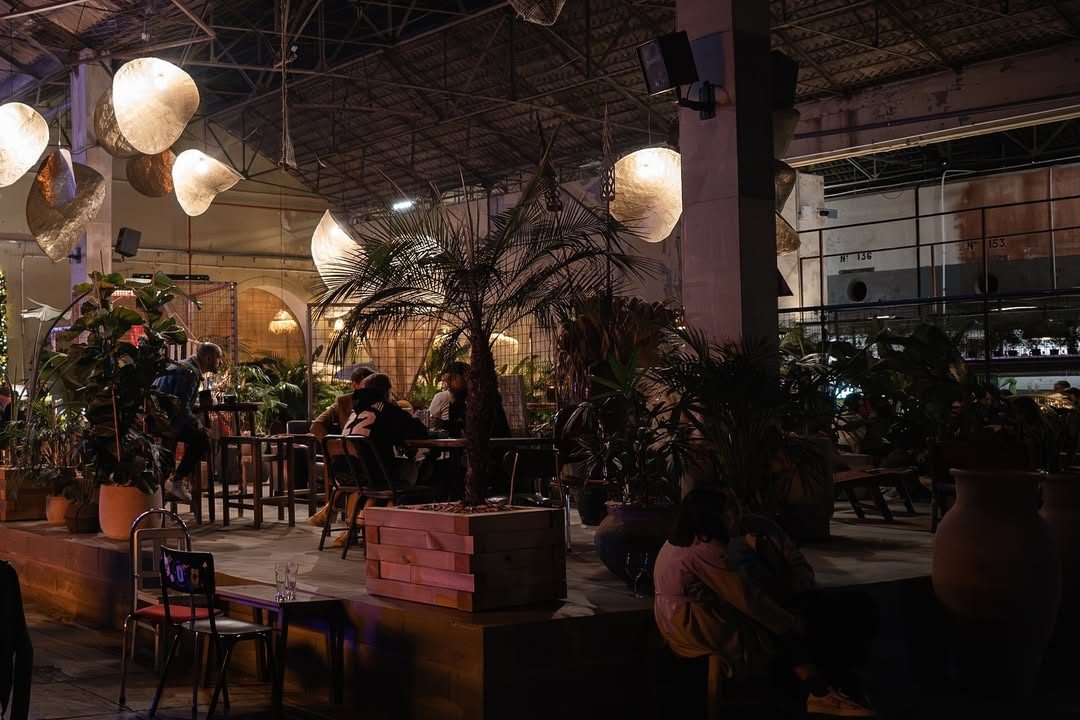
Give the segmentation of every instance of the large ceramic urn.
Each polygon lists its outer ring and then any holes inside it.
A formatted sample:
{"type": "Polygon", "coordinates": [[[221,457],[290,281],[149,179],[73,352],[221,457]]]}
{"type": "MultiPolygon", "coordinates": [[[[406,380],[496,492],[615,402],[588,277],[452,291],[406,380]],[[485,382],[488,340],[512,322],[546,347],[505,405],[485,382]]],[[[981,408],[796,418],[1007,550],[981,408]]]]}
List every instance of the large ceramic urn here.
{"type": "Polygon", "coordinates": [[[956,502],[941,521],[934,540],[932,579],[934,591],[957,631],[951,644],[956,654],[957,681],[966,689],[987,696],[1025,696],[1032,691],[1048,644],[1053,633],[1061,591],[1061,569],[1057,548],[1048,526],[1038,510],[1040,474],[1011,471],[952,470],[956,483],[956,502]]]}
{"type": "Polygon", "coordinates": [[[1059,629],[1066,634],[1065,642],[1072,648],[1076,640],[1080,639],[1080,473],[1045,475],[1042,480],[1043,503],[1041,513],[1049,526],[1061,559],[1062,577],[1062,589],[1059,622],[1059,629]]]}
{"type": "Polygon", "coordinates": [[[129,538],[132,524],[137,517],[149,509],[163,507],[161,488],[157,488],[153,494],[147,494],[137,487],[114,485],[102,485],[100,489],[99,504],[99,522],[103,535],[114,540],[125,540],[129,538]]]}
{"type": "Polygon", "coordinates": [[[637,581],[640,589],[651,588],[651,580],[656,558],[667,537],[674,519],[675,507],[670,504],[653,503],[647,506],[617,502],[607,502],[607,514],[600,523],[593,538],[601,562],[614,574],[631,584],[637,581]]]}

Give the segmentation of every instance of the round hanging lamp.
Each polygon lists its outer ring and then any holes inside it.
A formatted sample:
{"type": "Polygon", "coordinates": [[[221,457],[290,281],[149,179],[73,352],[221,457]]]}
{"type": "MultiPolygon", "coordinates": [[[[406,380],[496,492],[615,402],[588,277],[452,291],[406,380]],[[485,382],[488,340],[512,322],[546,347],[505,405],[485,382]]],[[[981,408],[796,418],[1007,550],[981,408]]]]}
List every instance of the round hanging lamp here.
{"type": "Polygon", "coordinates": [[[241,175],[226,165],[198,150],[191,149],[183,152],[175,158],[172,168],[173,187],[179,203],[186,214],[190,216],[197,216],[203,214],[217,195],[229,189],[242,179],[241,175]]]}
{"type": "Polygon", "coordinates": [[[336,266],[344,258],[357,251],[360,247],[352,234],[348,225],[337,221],[331,211],[325,211],[312,236],[311,243],[311,256],[324,283],[329,286],[336,266]]]}
{"type": "Polygon", "coordinates": [[[133,189],[146,196],[156,198],[170,194],[173,190],[172,170],[176,157],[171,150],[167,150],[154,155],[142,155],[129,159],[126,166],[127,177],[133,189]]]}
{"type": "Polygon", "coordinates": [[[68,258],[86,227],[96,216],[104,202],[106,186],[103,176],[86,165],[72,162],[69,150],[59,149],[52,152],[42,163],[27,197],[26,210],[27,223],[32,236],[53,263],[68,258]]]}
{"type": "Polygon", "coordinates": [[[612,217],[626,224],[647,242],[656,243],[661,242],[669,236],[680,218],[682,211],[681,170],[681,157],[678,152],[664,147],[641,149],[625,156],[616,162],[614,168],[615,197],[610,203],[610,213],[612,217]]]}
{"type": "Polygon", "coordinates": [[[5,187],[14,183],[33,167],[47,146],[49,139],[49,131],[48,124],[38,112],[29,106],[17,101],[0,105],[0,187],[5,187]]]}
{"type": "Polygon", "coordinates": [[[298,324],[287,310],[282,307],[275,315],[269,324],[269,331],[274,334],[280,335],[294,333],[298,328],[298,324]]]}
{"type": "Polygon", "coordinates": [[[116,73],[113,79],[111,98],[117,128],[129,145],[142,154],[153,155],[170,148],[179,138],[199,106],[199,93],[194,81],[185,71],[167,61],[152,57],[133,60],[123,65],[116,73]]]}

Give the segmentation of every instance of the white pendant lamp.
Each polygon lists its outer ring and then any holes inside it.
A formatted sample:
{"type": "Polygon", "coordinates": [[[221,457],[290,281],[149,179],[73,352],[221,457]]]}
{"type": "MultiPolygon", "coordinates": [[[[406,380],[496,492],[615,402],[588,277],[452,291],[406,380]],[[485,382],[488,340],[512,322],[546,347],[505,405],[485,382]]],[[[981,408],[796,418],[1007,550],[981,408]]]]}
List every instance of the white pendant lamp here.
{"type": "Polygon", "coordinates": [[[644,240],[653,243],[661,242],[671,234],[682,213],[681,170],[681,157],[678,152],[662,147],[642,149],[626,155],[615,163],[614,170],[615,198],[610,202],[610,213],[612,217],[626,224],[644,240]]]}
{"type": "Polygon", "coordinates": [[[117,128],[127,142],[140,153],[148,155],[158,154],[170,148],[180,137],[199,105],[199,93],[194,81],[185,71],[167,61],[152,57],[133,60],[123,65],[115,74],[112,86],[112,105],[117,128]]]}
{"type": "Polygon", "coordinates": [[[190,216],[197,216],[203,214],[217,195],[229,189],[242,179],[241,175],[226,165],[198,150],[190,149],[179,154],[174,161],[172,169],[173,187],[179,203],[186,214],[190,216]]]}
{"type": "Polygon", "coordinates": [[[0,187],[5,187],[14,183],[33,167],[48,144],[49,136],[48,124],[38,112],[29,106],[17,101],[0,105],[0,187]]]}
{"type": "Polygon", "coordinates": [[[311,245],[311,256],[322,279],[329,287],[335,266],[351,254],[357,251],[360,247],[347,224],[338,222],[330,210],[325,211],[312,236],[311,245]]]}
{"type": "Polygon", "coordinates": [[[269,324],[269,331],[274,334],[280,335],[294,333],[298,328],[298,323],[294,320],[289,312],[283,308],[277,312],[269,324]]]}

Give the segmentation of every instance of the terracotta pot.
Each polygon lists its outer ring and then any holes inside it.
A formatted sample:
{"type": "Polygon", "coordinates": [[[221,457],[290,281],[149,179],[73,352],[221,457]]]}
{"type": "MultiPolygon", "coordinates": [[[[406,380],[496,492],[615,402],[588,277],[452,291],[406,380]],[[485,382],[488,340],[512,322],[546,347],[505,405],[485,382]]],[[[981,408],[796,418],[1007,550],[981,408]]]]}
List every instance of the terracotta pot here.
{"type": "Polygon", "coordinates": [[[791,469],[791,480],[784,503],[779,512],[779,522],[787,533],[797,542],[824,540],[830,537],[831,523],[835,505],[835,491],[832,481],[833,466],[831,440],[825,438],[807,437],[802,439],[820,453],[824,464],[820,478],[803,480],[797,469],[791,469]]]}
{"type": "Polygon", "coordinates": [[[114,540],[127,540],[130,535],[131,525],[138,516],[147,510],[162,506],[162,495],[160,487],[152,494],[147,494],[137,487],[110,485],[102,485],[100,489],[99,504],[99,520],[103,535],[114,540]]]}
{"type": "Polygon", "coordinates": [[[1053,633],[1061,591],[1061,571],[1058,552],[1047,523],[1038,513],[1039,474],[1010,471],[974,471],[953,469],[956,486],[956,503],[940,522],[935,539],[931,575],[935,594],[955,624],[959,635],[955,641],[958,681],[968,689],[986,696],[1024,697],[1032,692],[1048,643],[1053,633]]]}
{"type": "Polygon", "coordinates": [[[65,524],[65,516],[68,509],[72,502],[61,495],[47,495],[45,499],[45,504],[46,518],[49,525],[61,525],[65,524]]]}
{"type": "Polygon", "coordinates": [[[594,541],[603,564],[613,573],[629,583],[634,580],[630,573],[635,574],[642,564],[646,564],[650,587],[653,569],[657,554],[665,541],[674,518],[675,506],[668,504],[657,504],[643,507],[616,502],[608,502],[606,515],[596,530],[594,541]]]}
{"type": "Polygon", "coordinates": [[[99,512],[97,503],[70,503],[65,514],[65,524],[71,533],[96,533],[99,529],[99,512]]]}
{"type": "Polygon", "coordinates": [[[1080,473],[1045,475],[1042,480],[1043,502],[1041,514],[1046,521],[1054,538],[1061,559],[1062,577],[1062,589],[1059,622],[1062,629],[1071,635],[1080,637],[1080,473]]]}

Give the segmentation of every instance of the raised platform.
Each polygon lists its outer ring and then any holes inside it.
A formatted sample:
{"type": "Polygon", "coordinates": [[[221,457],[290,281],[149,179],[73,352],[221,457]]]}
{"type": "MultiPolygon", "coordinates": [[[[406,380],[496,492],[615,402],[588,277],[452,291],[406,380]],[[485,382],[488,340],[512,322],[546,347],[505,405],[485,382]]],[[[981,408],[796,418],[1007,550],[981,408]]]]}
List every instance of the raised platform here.
{"type": "MultiPolygon", "coordinates": [[[[336,550],[317,551],[318,529],[302,523],[293,528],[270,520],[257,532],[248,518],[234,520],[228,529],[207,525],[192,528],[195,548],[214,552],[221,585],[273,583],[273,563],[293,559],[300,563],[299,588],[340,598],[346,618],[345,701],[370,717],[463,718],[532,718],[659,717],[653,679],[656,642],[650,598],[636,598],[598,562],[591,540],[592,529],[573,524],[576,552],[567,561],[568,598],[552,606],[469,613],[374,597],[365,590],[363,549],[353,549],[345,561],[336,550]],[[590,688],[618,688],[618,692],[570,692],[584,681],[590,688]]],[[[71,536],[66,530],[39,523],[0,524],[0,556],[16,564],[27,596],[86,622],[118,626],[127,608],[128,545],[98,536],[71,536]]],[[[849,519],[839,506],[831,540],[805,549],[824,587],[880,585],[928,575],[932,537],[919,517],[889,524],[849,519]]],[[[289,684],[323,695],[328,677],[322,628],[318,622],[290,633],[289,684]]]]}

